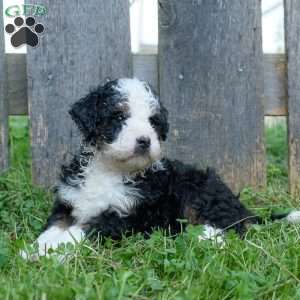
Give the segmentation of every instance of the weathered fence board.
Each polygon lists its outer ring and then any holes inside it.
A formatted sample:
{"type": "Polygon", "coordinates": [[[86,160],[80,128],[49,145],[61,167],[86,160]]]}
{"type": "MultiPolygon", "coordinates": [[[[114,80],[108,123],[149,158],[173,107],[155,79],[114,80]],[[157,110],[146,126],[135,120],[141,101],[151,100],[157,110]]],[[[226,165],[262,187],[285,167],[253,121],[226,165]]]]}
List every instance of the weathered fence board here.
{"type": "Polygon", "coordinates": [[[260,186],[265,184],[265,158],[263,138],[263,121],[262,86],[263,78],[262,74],[261,13],[260,0],[245,1],[235,0],[212,1],[178,0],[159,0],[159,27],[160,31],[159,44],[159,64],[160,94],[163,101],[169,109],[170,115],[171,130],[167,149],[170,156],[179,158],[187,162],[200,163],[202,167],[208,165],[217,168],[222,174],[224,178],[236,191],[247,185],[260,186]]]}
{"type": "MultiPolygon", "coordinates": [[[[0,172],[4,170],[8,167],[8,161],[9,157],[8,148],[8,112],[7,107],[6,86],[6,65],[4,47],[4,38],[3,23],[3,19],[0,14],[0,172]]],[[[0,11],[2,14],[2,6],[3,4],[1,0],[0,7],[0,11]]]]}
{"type": "Polygon", "coordinates": [[[285,0],[285,20],[286,42],[286,49],[288,61],[288,93],[289,97],[288,104],[288,124],[289,132],[288,136],[289,148],[289,176],[290,190],[292,194],[299,194],[300,190],[300,112],[300,39],[300,20],[299,16],[300,12],[300,0],[285,0]]]}
{"type": "MultiPolygon", "coordinates": [[[[159,54],[130,54],[129,6],[127,1],[115,0],[111,1],[93,0],[86,4],[76,0],[67,2],[44,0],[43,4],[48,7],[48,16],[37,20],[45,24],[46,31],[38,48],[29,49],[29,55],[0,54],[0,171],[8,167],[8,115],[26,115],[30,109],[33,162],[33,177],[35,182],[45,186],[53,185],[58,167],[65,153],[74,152],[79,140],[78,133],[67,114],[70,104],[82,96],[92,87],[104,82],[107,77],[113,78],[133,75],[151,83],[160,93],[170,112],[171,132],[167,149],[170,156],[218,168],[233,188],[237,190],[248,184],[256,186],[264,183],[264,147],[262,142],[263,115],[274,116],[289,115],[289,148],[290,190],[295,194],[298,190],[300,171],[300,127],[299,122],[300,110],[299,57],[300,22],[296,16],[300,11],[300,5],[297,0],[286,0],[285,7],[289,84],[287,80],[287,61],[284,54],[262,56],[259,0],[241,2],[237,0],[209,1],[195,0],[160,0],[160,37],[159,54]],[[260,89],[264,81],[264,92],[260,89]],[[63,13],[72,10],[70,14],[63,13]],[[29,98],[27,102],[27,89],[29,98]]],[[[4,53],[3,30],[0,34],[0,53],[4,53]]]]}
{"type": "Polygon", "coordinates": [[[133,55],[133,72],[134,76],[142,80],[144,80],[151,84],[157,92],[159,90],[158,83],[158,62],[157,55],[155,54],[149,54],[147,55],[133,55]]]}
{"type": "Polygon", "coordinates": [[[287,89],[286,66],[286,56],[283,54],[269,54],[264,56],[264,108],[265,116],[287,116],[287,89]]]}
{"type": "MultiPolygon", "coordinates": [[[[264,54],[264,106],[265,116],[287,116],[287,91],[286,68],[286,59],[284,54],[264,54]]],[[[16,55],[12,54],[6,54],[6,56],[8,67],[8,91],[9,113],[11,115],[28,115],[27,94],[26,54],[20,54],[16,55]]],[[[132,58],[133,66],[133,75],[138,78],[145,80],[152,84],[157,91],[159,90],[158,83],[158,69],[157,54],[133,54],[132,58]]]]}
{"type": "Polygon", "coordinates": [[[45,25],[45,33],[38,48],[29,49],[27,56],[29,110],[31,121],[31,128],[33,163],[33,176],[34,182],[44,186],[49,186],[54,184],[58,167],[65,153],[69,151],[74,152],[79,144],[78,132],[73,125],[67,112],[71,103],[77,100],[88,92],[90,88],[104,82],[107,77],[131,76],[130,36],[129,23],[129,2],[121,0],[95,0],[85,1],[75,0],[71,1],[43,0],[39,4],[44,4],[48,9],[48,15],[39,20],[45,25]]]}

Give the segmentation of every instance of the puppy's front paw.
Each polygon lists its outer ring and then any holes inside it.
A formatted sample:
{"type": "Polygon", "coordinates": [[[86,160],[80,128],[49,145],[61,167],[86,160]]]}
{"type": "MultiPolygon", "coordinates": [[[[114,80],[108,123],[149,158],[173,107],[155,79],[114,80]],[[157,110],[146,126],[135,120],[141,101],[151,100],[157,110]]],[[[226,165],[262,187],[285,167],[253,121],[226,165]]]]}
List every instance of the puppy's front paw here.
{"type": "MultiPolygon", "coordinates": [[[[54,226],[51,227],[42,233],[37,240],[36,243],[28,247],[20,252],[20,255],[25,259],[31,261],[38,261],[39,257],[46,256],[46,257],[53,256],[58,257],[59,261],[63,261],[67,255],[59,253],[55,250],[61,246],[65,246],[64,247],[68,244],[75,245],[79,242],[84,238],[84,233],[80,227],[75,225],[68,228],[69,229],[64,229],[54,226]]],[[[63,249],[64,253],[68,249],[63,249]]]]}
{"type": "Polygon", "coordinates": [[[67,254],[61,254],[56,252],[55,250],[51,251],[52,249],[53,248],[49,248],[50,251],[44,251],[34,250],[34,251],[26,249],[27,250],[21,250],[19,253],[19,254],[23,259],[28,261],[31,262],[35,262],[39,261],[41,257],[50,257],[55,258],[59,261],[57,262],[63,263],[65,260],[67,256],[67,254]]]}
{"type": "Polygon", "coordinates": [[[30,245],[25,246],[24,249],[19,252],[19,255],[24,259],[33,262],[38,261],[40,257],[44,256],[48,256],[52,253],[48,251],[53,248],[48,244],[48,245],[45,243],[40,243],[36,242],[36,243],[30,245]]]}

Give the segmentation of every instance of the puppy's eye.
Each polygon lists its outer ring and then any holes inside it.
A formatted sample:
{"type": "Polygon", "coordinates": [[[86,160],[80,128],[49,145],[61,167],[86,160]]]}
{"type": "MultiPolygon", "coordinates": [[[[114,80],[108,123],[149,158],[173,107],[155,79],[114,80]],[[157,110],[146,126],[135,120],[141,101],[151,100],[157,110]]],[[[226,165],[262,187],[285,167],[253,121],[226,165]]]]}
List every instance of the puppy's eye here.
{"type": "Polygon", "coordinates": [[[119,121],[122,121],[126,119],[126,116],[124,112],[118,111],[116,112],[114,112],[113,117],[115,119],[119,121]]]}
{"type": "Polygon", "coordinates": [[[149,118],[150,123],[153,127],[157,127],[159,125],[160,119],[159,121],[159,117],[158,115],[154,115],[149,118]]]}
{"type": "Polygon", "coordinates": [[[123,115],[119,115],[118,118],[119,121],[122,121],[126,119],[127,118],[123,115]]]}

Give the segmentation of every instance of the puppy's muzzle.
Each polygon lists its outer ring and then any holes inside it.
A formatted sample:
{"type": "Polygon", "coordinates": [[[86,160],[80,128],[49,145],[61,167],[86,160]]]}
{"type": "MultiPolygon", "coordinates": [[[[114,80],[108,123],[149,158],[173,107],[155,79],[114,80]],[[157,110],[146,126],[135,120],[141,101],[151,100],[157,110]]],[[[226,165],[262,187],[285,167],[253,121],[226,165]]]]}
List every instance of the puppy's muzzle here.
{"type": "Polygon", "coordinates": [[[151,144],[151,141],[149,137],[142,136],[142,137],[137,138],[136,140],[135,153],[138,154],[143,155],[149,152],[151,144]]]}

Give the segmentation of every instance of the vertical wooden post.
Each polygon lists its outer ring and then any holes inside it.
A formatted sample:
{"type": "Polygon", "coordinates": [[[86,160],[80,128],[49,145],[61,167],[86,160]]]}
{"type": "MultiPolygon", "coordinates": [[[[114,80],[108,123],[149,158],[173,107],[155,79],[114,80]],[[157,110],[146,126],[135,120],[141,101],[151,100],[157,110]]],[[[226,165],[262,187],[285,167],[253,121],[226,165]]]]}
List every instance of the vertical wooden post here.
{"type": "Polygon", "coordinates": [[[0,44],[0,172],[6,170],[8,167],[9,162],[8,139],[8,111],[7,98],[6,87],[7,83],[5,54],[4,34],[3,25],[3,18],[2,13],[3,9],[2,4],[3,0],[0,4],[0,44]]]}
{"type": "Polygon", "coordinates": [[[66,1],[52,0],[43,0],[39,2],[48,8],[47,16],[38,18],[38,21],[44,24],[45,30],[37,48],[28,48],[27,61],[28,87],[29,105],[31,124],[31,134],[33,165],[33,179],[35,183],[45,186],[50,186],[55,182],[59,165],[67,152],[75,152],[79,145],[79,133],[75,128],[68,114],[70,105],[88,92],[91,88],[104,83],[107,77],[114,78],[131,75],[130,37],[129,20],[129,1],[117,0],[91,0],[87,1],[75,0],[66,1]]]}
{"type": "Polygon", "coordinates": [[[169,109],[171,128],[167,150],[171,157],[176,157],[190,163],[196,163],[202,167],[209,166],[214,167],[220,173],[235,191],[249,185],[257,187],[265,184],[265,155],[263,139],[264,115],[262,100],[263,75],[262,70],[263,59],[261,33],[261,13],[260,0],[243,1],[239,0],[205,1],[199,0],[159,0],[159,65],[160,93],[162,100],[169,109]]]}
{"type": "Polygon", "coordinates": [[[296,0],[285,0],[285,26],[286,46],[288,77],[288,133],[289,155],[289,180],[290,192],[294,195],[299,194],[300,190],[300,20],[299,16],[300,12],[300,1],[296,0]]]}

